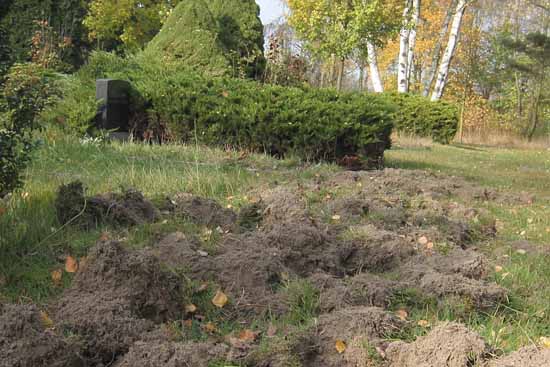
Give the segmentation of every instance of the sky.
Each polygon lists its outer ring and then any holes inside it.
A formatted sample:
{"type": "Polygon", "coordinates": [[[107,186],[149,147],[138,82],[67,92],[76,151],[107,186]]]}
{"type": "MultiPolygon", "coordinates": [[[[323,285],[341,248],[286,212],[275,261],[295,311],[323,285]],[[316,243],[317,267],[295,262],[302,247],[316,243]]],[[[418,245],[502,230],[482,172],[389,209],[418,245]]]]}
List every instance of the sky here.
{"type": "Polygon", "coordinates": [[[264,25],[269,23],[283,15],[283,7],[282,3],[278,0],[255,0],[260,5],[261,11],[261,18],[264,25]]]}

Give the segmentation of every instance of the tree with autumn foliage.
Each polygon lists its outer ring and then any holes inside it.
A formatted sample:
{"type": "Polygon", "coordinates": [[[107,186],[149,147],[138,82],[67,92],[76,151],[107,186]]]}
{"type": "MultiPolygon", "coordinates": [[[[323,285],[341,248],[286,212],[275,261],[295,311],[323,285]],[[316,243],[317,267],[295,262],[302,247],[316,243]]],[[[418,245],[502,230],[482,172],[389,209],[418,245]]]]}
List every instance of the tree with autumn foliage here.
{"type": "Polygon", "coordinates": [[[336,87],[341,90],[345,63],[355,50],[360,49],[367,50],[367,44],[380,45],[401,26],[401,20],[395,17],[396,11],[401,11],[403,2],[396,0],[385,1],[375,0],[354,0],[348,1],[340,0],[328,2],[323,2],[312,0],[287,0],[290,11],[289,23],[293,26],[300,38],[304,41],[315,56],[323,60],[330,60],[332,65],[330,80],[336,80],[336,87]],[[337,59],[339,63],[339,71],[336,70],[338,66],[337,59]]]}
{"type": "Polygon", "coordinates": [[[179,0],[92,0],[89,5],[88,14],[84,20],[84,24],[87,28],[89,32],[89,38],[97,43],[98,48],[112,49],[122,44],[125,48],[132,49],[140,49],[156,35],[173,8],[179,3],[179,0]]]}

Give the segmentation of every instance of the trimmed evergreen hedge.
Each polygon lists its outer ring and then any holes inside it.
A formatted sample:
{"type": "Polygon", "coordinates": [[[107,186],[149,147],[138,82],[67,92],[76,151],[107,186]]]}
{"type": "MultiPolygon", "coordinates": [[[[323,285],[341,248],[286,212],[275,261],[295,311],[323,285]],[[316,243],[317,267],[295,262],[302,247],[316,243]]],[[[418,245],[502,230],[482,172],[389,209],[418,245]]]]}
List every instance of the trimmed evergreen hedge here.
{"type": "Polygon", "coordinates": [[[89,113],[95,93],[94,86],[96,78],[111,78],[128,80],[137,91],[131,101],[134,109],[134,127],[138,132],[153,131],[157,136],[190,143],[196,139],[203,143],[259,151],[279,156],[295,154],[306,160],[327,160],[334,161],[344,157],[357,155],[365,157],[371,166],[381,166],[384,149],[390,147],[390,136],[393,123],[394,109],[386,97],[379,95],[367,95],[355,93],[338,93],[332,90],[304,89],[265,85],[249,80],[205,77],[179,66],[163,65],[145,54],[123,59],[109,53],[97,52],[91,55],[90,63],[67,80],[66,90],[75,97],[65,96],[45,114],[52,123],[64,122],[76,131],[82,131],[84,126],[91,124],[92,117],[89,113]]]}
{"type": "Polygon", "coordinates": [[[396,105],[396,112],[393,117],[395,124],[395,129],[399,132],[415,136],[432,138],[436,142],[443,144],[447,144],[451,142],[457,133],[459,121],[459,115],[457,107],[453,104],[444,101],[432,102],[427,98],[417,95],[407,94],[387,93],[386,95],[392,104],[396,105]]]}
{"type": "Polygon", "coordinates": [[[361,156],[367,158],[369,165],[381,166],[384,149],[390,146],[390,136],[393,124],[392,117],[395,111],[383,96],[348,93],[337,93],[336,91],[277,87],[236,79],[207,79],[188,73],[176,73],[165,79],[150,80],[141,91],[146,100],[150,101],[155,114],[165,124],[177,140],[190,141],[197,137],[203,143],[261,151],[278,156],[294,153],[307,160],[337,160],[347,156],[361,156]]]}

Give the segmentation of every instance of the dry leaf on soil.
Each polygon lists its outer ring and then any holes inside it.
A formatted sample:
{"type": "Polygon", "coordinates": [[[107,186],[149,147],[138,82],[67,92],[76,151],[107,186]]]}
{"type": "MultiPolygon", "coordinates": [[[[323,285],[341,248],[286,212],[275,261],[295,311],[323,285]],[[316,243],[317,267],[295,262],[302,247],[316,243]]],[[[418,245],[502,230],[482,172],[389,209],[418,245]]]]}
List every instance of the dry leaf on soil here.
{"type": "Polygon", "coordinates": [[[197,293],[203,292],[207,290],[208,288],[208,283],[206,282],[204,283],[202,283],[197,290],[197,293]]]}
{"type": "Polygon", "coordinates": [[[277,331],[277,327],[275,325],[271,324],[270,324],[268,328],[267,333],[266,333],[268,337],[274,337],[276,335],[277,331]]]}
{"type": "Polygon", "coordinates": [[[335,344],[335,347],[338,353],[341,354],[345,351],[347,347],[344,341],[340,340],[337,340],[335,344]]]}
{"type": "Polygon", "coordinates": [[[241,341],[248,342],[252,342],[256,339],[257,335],[258,334],[248,329],[244,329],[246,330],[242,330],[239,334],[239,338],[241,341]]]}
{"type": "Polygon", "coordinates": [[[423,246],[427,245],[429,242],[428,238],[425,236],[423,236],[418,239],[418,243],[423,246]]]}
{"type": "Polygon", "coordinates": [[[216,332],[217,328],[216,327],[212,322],[208,322],[204,327],[204,329],[208,332],[212,333],[216,332]]]}
{"type": "Polygon", "coordinates": [[[183,323],[184,326],[188,328],[192,328],[193,322],[191,319],[187,319],[189,320],[184,320],[183,323]]]}
{"type": "Polygon", "coordinates": [[[417,322],[418,326],[423,327],[425,328],[430,326],[430,323],[426,320],[420,320],[417,322]]]}
{"type": "Polygon", "coordinates": [[[195,313],[197,311],[197,307],[193,304],[189,304],[185,306],[185,309],[186,313],[195,313]]]}
{"type": "Polygon", "coordinates": [[[59,285],[61,283],[62,275],[63,274],[61,270],[60,269],[52,271],[51,276],[52,280],[55,285],[59,285]]]}
{"type": "Polygon", "coordinates": [[[405,310],[401,309],[401,310],[396,311],[396,315],[403,321],[406,321],[408,316],[408,312],[405,310]]]}
{"type": "Polygon", "coordinates": [[[71,256],[67,256],[65,260],[65,271],[68,273],[76,273],[78,269],[78,262],[71,256]]]}
{"type": "Polygon", "coordinates": [[[53,321],[45,311],[40,311],[40,319],[42,323],[45,328],[52,328],[54,325],[53,321]]]}
{"type": "Polygon", "coordinates": [[[216,294],[212,300],[212,302],[215,306],[219,308],[223,308],[227,303],[228,301],[228,297],[220,290],[218,290],[216,294]]]}
{"type": "Polygon", "coordinates": [[[81,257],[79,260],[79,268],[81,269],[85,268],[86,264],[87,264],[88,258],[86,257],[81,257]]]}
{"type": "Polygon", "coordinates": [[[550,349],[550,337],[542,337],[541,336],[540,341],[542,347],[550,349]]]}

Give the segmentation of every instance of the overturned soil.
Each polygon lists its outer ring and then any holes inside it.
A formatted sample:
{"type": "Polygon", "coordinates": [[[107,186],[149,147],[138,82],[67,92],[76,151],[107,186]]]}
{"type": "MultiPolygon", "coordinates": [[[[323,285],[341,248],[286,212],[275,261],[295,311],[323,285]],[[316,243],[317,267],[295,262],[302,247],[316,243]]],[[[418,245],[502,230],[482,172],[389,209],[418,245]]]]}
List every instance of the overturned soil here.
{"type": "MultiPolygon", "coordinates": [[[[205,247],[201,240],[190,233],[174,232],[142,249],[130,249],[117,241],[100,241],[82,261],[71,286],[43,311],[32,305],[0,305],[0,366],[87,366],[91,367],[162,366],[208,366],[222,361],[246,366],[273,367],[464,366],[543,366],[550,360],[547,351],[527,348],[496,360],[481,337],[457,322],[435,325],[423,336],[408,342],[398,341],[415,326],[401,312],[413,303],[461,305],[462,312],[490,312],[507,301],[507,291],[490,280],[490,262],[479,249],[496,234],[495,222],[481,209],[464,205],[488,200],[528,205],[535,199],[527,194],[516,196],[476,187],[458,179],[420,172],[389,169],[377,172],[346,172],[316,177],[301,185],[276,186],[250,193],[251,203],[237,212],[223,207],[214,200],[183,193],[171,197],[160,211],[207,227],[219,234],[215,249],[205,247]],[[255,329],[252,335],[223,331],[223,323],[231,323],[241,330],[255,329]],[[292,320],[299,326],[275,326],[267,320],[292,320]],[[211,306],[210,312],[197,301],[201,297],[211,306]]],[[[124,227],[159,220],[159,211],[139,191],[85,197],[81,183],[61,187],[56,205],[61,222],[91,227],[105,221],[124,227]]]]}

